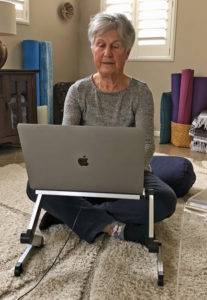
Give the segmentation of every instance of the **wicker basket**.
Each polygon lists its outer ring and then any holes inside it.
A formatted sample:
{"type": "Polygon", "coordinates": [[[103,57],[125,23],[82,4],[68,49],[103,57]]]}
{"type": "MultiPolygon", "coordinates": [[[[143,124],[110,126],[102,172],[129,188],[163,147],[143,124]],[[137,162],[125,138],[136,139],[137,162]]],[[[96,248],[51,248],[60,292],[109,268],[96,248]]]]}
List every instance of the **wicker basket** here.
{"type": "Polygon", "coordinates": [[[191,124],[184,124],[176,123],[171,121],[171,143],[176,146],[181,147],[185,147],[189,148],[190,146],[191,140],[192,142],[193,137],[189,135],[189,131],[191,126],[191,124]]]}

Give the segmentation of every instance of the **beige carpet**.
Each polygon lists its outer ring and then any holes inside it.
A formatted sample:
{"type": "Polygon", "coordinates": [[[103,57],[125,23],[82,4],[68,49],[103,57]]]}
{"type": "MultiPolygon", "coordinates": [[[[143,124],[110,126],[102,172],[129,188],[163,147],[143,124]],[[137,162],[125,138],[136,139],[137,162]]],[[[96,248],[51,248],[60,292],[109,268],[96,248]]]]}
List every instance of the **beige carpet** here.
{"type": "MultiPolygon", "coordinates": [[[[90,245],[81,240],[72,232],[71,237],[56,264],[50,271],[37,288],[22,299],[61,299],[77,300],[81,299],[100,300],[142,300],[153,299],[157,300],[206,299],[207,291],[207,240],[206,219],[183,213],[184,204],[188,197],[207,187],[207,161],[200,162],[192,161],[197,175],[197,180],[190,192],[184,198],[179,199],[176,212],[171,218],[156,225],[157,236],[163,244],[163,251],[165,282],[164,287],[157,287],[157,276],[156,255],[149,253],[147,249],[137,244],[110,239],[103,235],[98,238],[94,244],[90,245]]],[[[0,247],[0,299],[16,299],[33,287],[52,263],[71,231],[66,226],[60,225],[51,227],[44,235],[45,245],[42,249],[38,249],[30,261],[24,267],[24,271],[20,277],[14,277],[14,266],[25,249],[25,245],[20,244],[19,239],[20,233],[27,229],[33,205],[27,198],[25,191],[25,186],[27,178],[25,170],[23,166],[13,164],[0,168],[0,212],[1,216],[0,231],[1,238],[0,247]]]]}

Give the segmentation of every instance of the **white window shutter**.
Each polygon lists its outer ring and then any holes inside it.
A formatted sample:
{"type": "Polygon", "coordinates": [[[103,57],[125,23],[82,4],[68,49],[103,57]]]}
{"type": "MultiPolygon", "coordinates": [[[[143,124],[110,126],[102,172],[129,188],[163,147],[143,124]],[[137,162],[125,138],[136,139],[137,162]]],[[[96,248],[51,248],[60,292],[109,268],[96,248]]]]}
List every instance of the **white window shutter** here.
{"type": "Polygon", "coordinates": [[[118,12],[124,13],[132,22],[134,26],[136,32],[136,36],[135,43],[133,47],[130,55],[129,60],[173,60],[174,56],[174,46],[176,18],[176,10],[177,0],[133,0],[129,1],[121,0],[102,0],[102,10],[118,12]],[[131,11],[121,10],[121,7],[124,7],[125,2],[130,3],[131,11]]]}
{"type": "Polygon", "coordinates": [[[134,0],[104,0],[106,1],[102,1],[101,5],[101,9],[102,11],[111,12],[118,12],[124,14],[132,21],[133,9],[133,4],[134,0]]]}
{"type": "Polygon", "coordinates": [[[5,1],[10,2],[14,4],[15,4],[16,8],[16,17],[17,23],[25,24],[29,24],[29,0],[7,0],[5,1]]]}

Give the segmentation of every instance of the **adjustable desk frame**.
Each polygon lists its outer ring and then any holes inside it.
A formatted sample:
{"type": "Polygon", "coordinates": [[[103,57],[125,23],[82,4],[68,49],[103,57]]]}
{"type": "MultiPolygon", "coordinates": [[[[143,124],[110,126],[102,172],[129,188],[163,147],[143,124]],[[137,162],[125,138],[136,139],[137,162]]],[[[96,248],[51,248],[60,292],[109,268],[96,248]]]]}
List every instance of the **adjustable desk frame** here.
{"type": "Polygon", "coordinates": [[[25,251],[15,266],[14,275],[19,277],[23,270],[23,262],[25,262],[34,247],[42,247],[44,242],[43,237],[35,234],[35,232],[42,206],[41,205],[42,196],[45,195],[67,196],[88,197],[93,197],[123,199],[140,200],[141,197],[145,197],[149,202],[149,225],[148,246],[149,252],[157,253],[157,269],[158,279],[157,284],[162,287],[164,283],[163,272],[163,264],[161,254],[161,248],[162,246],[160,242],[154,239],[154,199],[153,190],[147,190],[143,196],[138,195],[126,194],[102,193],[79,192],[67,191],[58,191],[40,190],[36,190],[37,197],[33,211],[28,228],[26,232],[22,232],[20,236],[20,242],[28,245],[25,251]]]}

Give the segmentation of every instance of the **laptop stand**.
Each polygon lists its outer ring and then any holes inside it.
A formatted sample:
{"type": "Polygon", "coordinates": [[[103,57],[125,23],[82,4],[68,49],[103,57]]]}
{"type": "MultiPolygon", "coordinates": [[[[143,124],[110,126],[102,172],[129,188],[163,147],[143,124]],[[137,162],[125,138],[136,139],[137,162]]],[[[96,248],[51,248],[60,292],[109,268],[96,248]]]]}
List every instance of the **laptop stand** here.
{"type": "Polygon", "coordinates": [[[157,271],[158,279],[157,284],[162,287],[164,283],[163,272],[163,264],[161,254],[161,243],[154,238],[154,199],[153,190],[148,190],[142,195],[123,194],[103,193],[99,193],[60,191],[36,190],[37,198],[30,221],[28,228],[26,232],[22,232],[20,236],[20,242],[28,245],[25,251],[18,261],[15,267],[14,274],[15,276],[19,276],[23,271],[23,264],[29,257],[31,253],[33,248],[41,248],[44,242],[43,237],[35,234],[36,227],[37,225],[41,210],[41,201],[43,195],[54,195],[63,196],[94,197],[122,199],[129,199],[138,200],[142,197],[145,197],[149,202],[149,225],[148,246],[149,252],[157,253],[157,271]]]}

